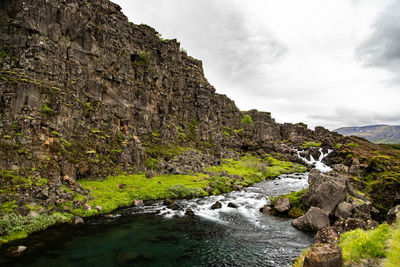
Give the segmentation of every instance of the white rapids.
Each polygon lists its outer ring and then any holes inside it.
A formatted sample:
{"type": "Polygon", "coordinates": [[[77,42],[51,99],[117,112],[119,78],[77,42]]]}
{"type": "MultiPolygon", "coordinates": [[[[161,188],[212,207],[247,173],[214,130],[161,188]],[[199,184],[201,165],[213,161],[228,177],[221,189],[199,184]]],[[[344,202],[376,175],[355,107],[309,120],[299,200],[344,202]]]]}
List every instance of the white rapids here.
{"type": "MultiPolygon", "coordinates": [[[[249,226],[261,229],[268,228],[268,221],[276,217],[266,216],[258,210],[269,203],[271,197],[301,190],[308,187],[308,173],[296,174],[286,174],[278,176],[276,179],[261,182],[241,190],[223,194],[216,196],[211,196],[203,198],[183,200],[174,200],[175,203],[178,208],[172,209],[167,207],[160,201],[148,206],[142,207],[139,209],[134,209],[133,213],[155,213],[166,218],[171,218],[175,216],[184,217],[186,209],[190,208],[195,214],[203,219],[216,222],[216,223],[229,225],[234,227],[236,224],[245,222],[249,226]],[[211,206],[217,201],[221,202],[223,208],[211,210],[211,206]],[[230,202],[237,204],[237,208],[227,207],[230,202]]],[[[312,157],[310,161],[299,156],[307,163],[312,164],[321,171],[325,172],[330,170],[330,167],[321,162],[324,156],[331,152],[325,153],[320,149],[321,155],[317,160],[312,157]]]]}

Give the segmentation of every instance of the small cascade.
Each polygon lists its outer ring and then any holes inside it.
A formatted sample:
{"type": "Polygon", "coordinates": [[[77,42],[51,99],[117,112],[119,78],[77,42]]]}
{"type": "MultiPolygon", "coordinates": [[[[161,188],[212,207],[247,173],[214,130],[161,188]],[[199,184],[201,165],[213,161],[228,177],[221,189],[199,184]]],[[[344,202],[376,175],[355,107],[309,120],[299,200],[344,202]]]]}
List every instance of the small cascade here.
{"type": "MultiPolygon", "coordinates": [[[[274,196],[288,193],[308,187],[308,173],[302,174],[290,174],[282,175],[273,180],[265,181],[243,189],[239,191],[235,191],[217,196],[212,196],[204,198],[184,200],[176,200],[175,203],[179,208],[177,209],[165,207],[161,202],[154,203],[153,205],[144,207],[140,212],[145,213],[150,213],[157,212],[157,214],[167,218],[172,218],[176,216],[180,217],[185,216],[185,211],[189,208],[198,216],[206,220],[213,221],[217,223],[233,226],[233,227],[239,223],[243,226],[243,224],[261,229],[269,226],[265,221],[271,219],[261,214],[259,210],[264,206],[269,203],[269,198],[274,196]],[[213,210],[211,207],[217,200],[222,204],[222,208],[213,210]],[[230,203],[238,207],[228,207],[230,203]]],[[[133,213],[139,213],[136,209],[133,213]]]]}
{"type": "Polygon", "coordinates": [[[323,158],[333,151],[334,150],[329,149],[325,154],[322,148],[319,148],[320,155],[318,159],[314,159],[314,158],[311,154],[310,156],[310,160],[304,157],[300,154],[302,151],[297,150],[297,154],[299,158],[300,158],[305,162],[309,164],[314,166],[317,169],[322,172],[328,172],[332,170],[333,169],[322,162],[323,158]]]}

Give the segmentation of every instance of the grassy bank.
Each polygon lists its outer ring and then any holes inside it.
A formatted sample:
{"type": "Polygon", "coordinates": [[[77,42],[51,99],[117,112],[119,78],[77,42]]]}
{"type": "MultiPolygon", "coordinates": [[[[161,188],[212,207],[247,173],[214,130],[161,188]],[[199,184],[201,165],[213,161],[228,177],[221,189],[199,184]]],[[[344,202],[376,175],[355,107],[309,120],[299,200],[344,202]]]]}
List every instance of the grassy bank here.
{"type": "Polygon", "coordinates": [[[239,189],[261,181],[265,179],[270,179],[284,173],[302,172],[307,171],[305,167],[300,165],[278,160],[268,155],[263,159],[251,156],[245,156],[239,160],[223,159],[221,166],[210,166],[202,173],[197,173],[189,175],[160,175],[148,179],[144,173],[129,175],[110,176],[101,180],[80,180],[81,185],[90,192],[89,195],[83,195],[70,190],[67,186],[63,186],[64,190],[72,193],[74,197],[72,201],[61,203],[57,206],[51,208],[58,210],[49,215],[43,214],[32,219],[16,214],[11,210],[0,219],[0,229],[2,233],[0,243],[5,243],[17,239],[23,238],[33,232],[45,229],[53,224],[67,222],[75,215],[85,217],[108,213],[118,208],[132,205],[134,200],[151,200],[168,198],[175,199],[204,197],[209,195],[205,190],[208,186],[213,188],[212,194],[215,195],[239,189]],[[96,206],[102,207],[97,210],[96,206]]]}

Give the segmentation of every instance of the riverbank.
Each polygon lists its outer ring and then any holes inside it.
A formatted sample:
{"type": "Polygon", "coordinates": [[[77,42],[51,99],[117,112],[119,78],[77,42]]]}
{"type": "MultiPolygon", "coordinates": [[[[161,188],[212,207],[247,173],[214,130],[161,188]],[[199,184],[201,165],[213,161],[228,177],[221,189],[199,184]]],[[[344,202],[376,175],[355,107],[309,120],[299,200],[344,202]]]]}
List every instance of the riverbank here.
{"type": "Polygon", "coordinates": [[[22,245],[28,248],[19,258],[0,257],[0,265],[17,266],[36,266],[43,262],[48,266],[116,265],[155,266],[212,266],[224,264],[231,266],[289,266],[295,257],[306,247],[311,246],[313,239],[311,235],[293,228],[290,224],[291,220],[267,215],[260,213],[258,209],[268,203],[268,198],[307,187],[307,173],[302,174],[285,174],[274,179],[254,184],[241,190],[203,198],[175,200],[175,207],[166,206],[162,200],[145,202],[144,206],[134,206],[119,209],[106,216],[97,216],[85,219],[85,223],[78,226],[63,224],[32,235],[26,239],[5,244],[0,252],[1,255],[7,248],[22,245]],[[218,200],[223,206],[214,210],[210,208],[218,200]],[[196,216],[185,215],[186,209],[191,209],[196,216]],[[236,209],[231,203],[235,203],[236,209]]]}
{"type": "Polygon", "coordinates": [[[247,155],[238,160],[228,159],[223,159],[221,165],[211,166],[204,168],[203,172],[189,175],[157,175],[153,177],[148,177],[143,173],[128,175],[110,176],[103,180],[80,180],[79,184],[83,187],[82,194],[69,189],[77,186],[78,182],[72,182],[68,185],[63,185],[63,190],[73,197],[68,200],[64,200],[57,204],[46,207],[35,205],[29,205],[30,212],[26,216],[14,213],[12,208],[0,220],[0,228],[3,234],[0,238],[0,244],[23,238],[34,232],[42,230],[54,224],[69,222],[74,216],[87,217],[108,213],[118,208],[133,205],[135,201],[170,198],[175,199],[204,197],[210,195],[216,195],[240,189],[266,179],[271,179],[285,173],[298,173],[306,171],[305,167],[298,164],[279,160],[265,154],[264,158],[247,155]]]}

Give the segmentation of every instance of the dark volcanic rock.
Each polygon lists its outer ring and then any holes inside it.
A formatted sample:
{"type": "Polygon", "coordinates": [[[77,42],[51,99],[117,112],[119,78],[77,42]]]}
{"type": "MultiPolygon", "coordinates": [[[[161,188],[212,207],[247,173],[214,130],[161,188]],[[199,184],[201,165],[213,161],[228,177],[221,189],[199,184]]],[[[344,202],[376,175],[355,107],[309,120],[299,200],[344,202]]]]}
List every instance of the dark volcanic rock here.
{"type": "Polygon", "coordinates": [[[328,215],[333,211],[338,204],[344,200],[348,191],[347,188],[348,183],[346,178],[342,176],[336,176],[324,174],[316,170],[312,170],[309,175],[309,181],[310,185],[308,189],[306,194],[303,199],[303,204],[307,207],[319,207],[328,215]]]}
{"type": "Polygon", "coordinates": [[[216,209],[221,209],[222,207],[222,203],[218,201],[217,201],[209,208],[213,210],[216,209]]]}
{"type": "Polygon", "coordinates": [[[329,226],[330,224],[329,218],[327,214],[321,209],[317,207],[311,207],[306,213],[306,214],[292,221],[292,226],[293,226],[299,229],[309,231],[315,231],[315,232],[329,226]]]}
{"type": "Polygon", "coordinates": [[[287,198],[279,198],[276,202],[274,206],[274,208],[277,212],[282,213],[288,212],[290,208],[290,200],[287,198]]]}
{"type": "Polygon", "coordinates": [[[344,266],[342,255],[342,252],[340,247],[334,244],[323,244],[317,243],[312,246],[306,255],[304,259],[303,267],[340,267],[344,266]]]}
{"type": "Polygon", "coordinates": [[[318,231],[314,238],[315,243],[324,243],[337,244],[339,241],[340,237],[339,235],[333,227],[327,227],[318,231]]]}
{"type": "Polygon", "coordinates": [[[231,208],[238,208],[239,206],[239,205],[233,202],[229,202],[227,206],[231,208]]]}

